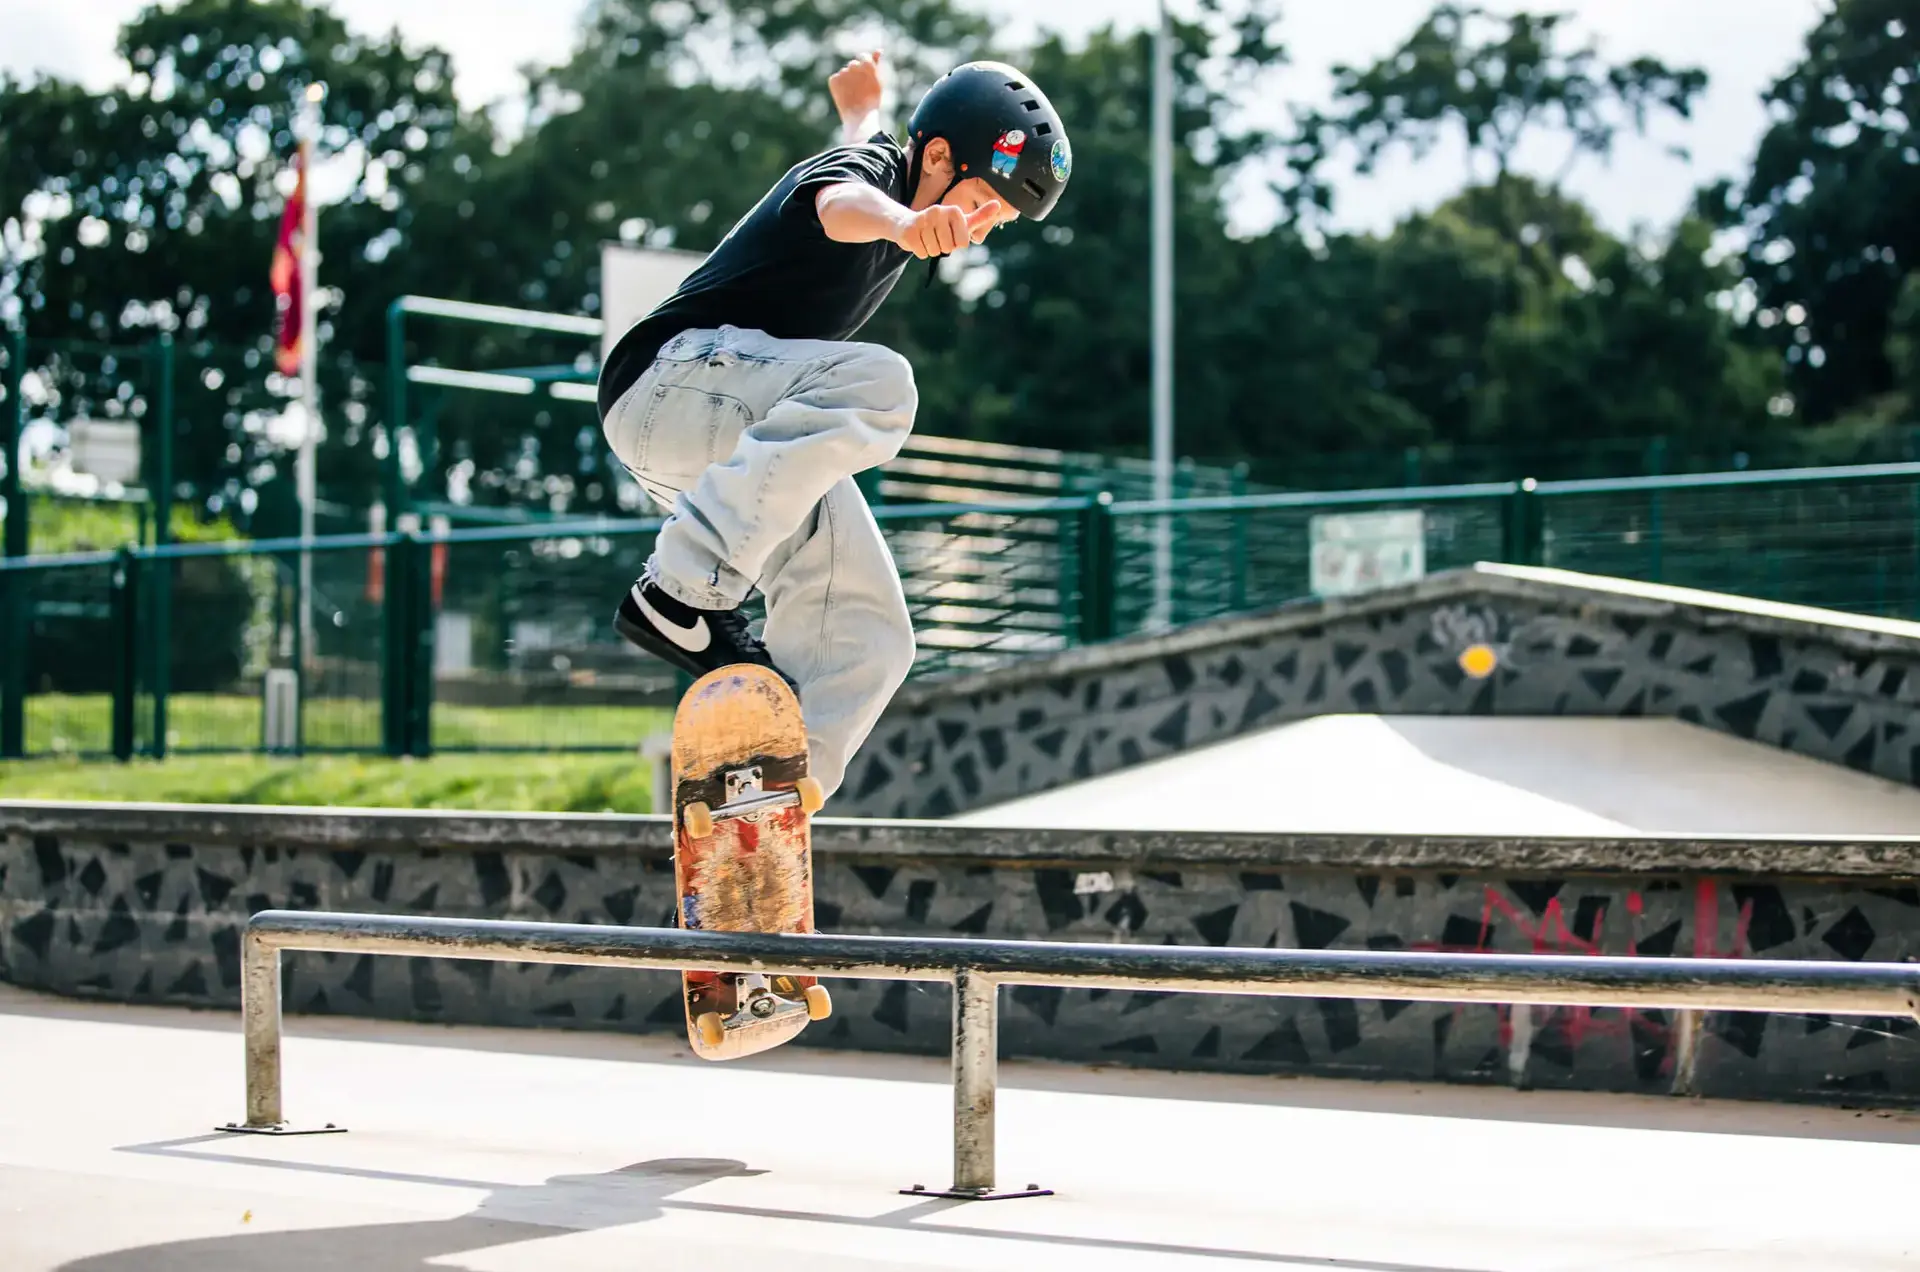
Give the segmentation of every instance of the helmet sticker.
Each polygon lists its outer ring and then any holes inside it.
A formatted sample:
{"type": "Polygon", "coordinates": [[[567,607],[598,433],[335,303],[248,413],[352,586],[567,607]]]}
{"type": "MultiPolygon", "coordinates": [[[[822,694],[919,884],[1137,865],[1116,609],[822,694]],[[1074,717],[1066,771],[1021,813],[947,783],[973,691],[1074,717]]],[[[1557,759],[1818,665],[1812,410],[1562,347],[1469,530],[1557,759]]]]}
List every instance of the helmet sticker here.
{"type": "Polygon", "coordinates": [[[1002,133],[993,145],[992,168],[995,173],[1005,176],[1012,176],[1027,139],[1026,133],[1018,128],[1002,133]]]}
{"type": "Polygon", "coordinates": [[[1065,137],[1056,140],[1051,150],[1050,161],[1052,175],[1056,181],[1064,184],[1068,180],[1071,169],[1071,159],[1070,148],[1065,137]]]}

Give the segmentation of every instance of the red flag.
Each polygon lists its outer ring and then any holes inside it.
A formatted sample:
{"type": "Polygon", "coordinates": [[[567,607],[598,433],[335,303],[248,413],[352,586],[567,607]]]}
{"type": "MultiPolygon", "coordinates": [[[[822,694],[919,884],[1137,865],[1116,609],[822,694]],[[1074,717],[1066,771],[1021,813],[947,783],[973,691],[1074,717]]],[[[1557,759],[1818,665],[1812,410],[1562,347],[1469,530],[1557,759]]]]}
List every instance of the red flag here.
{"type": "Polygon", "coordinates": [[[273,256],[270,274],[272,290],[276,298],[275,356],[278,369],[285,375],[297,375],[301,369],[303,312],[301,256],[305,248],[306,148],[302,146],[295,159],[296,184],[285,208],[273,256]]]}

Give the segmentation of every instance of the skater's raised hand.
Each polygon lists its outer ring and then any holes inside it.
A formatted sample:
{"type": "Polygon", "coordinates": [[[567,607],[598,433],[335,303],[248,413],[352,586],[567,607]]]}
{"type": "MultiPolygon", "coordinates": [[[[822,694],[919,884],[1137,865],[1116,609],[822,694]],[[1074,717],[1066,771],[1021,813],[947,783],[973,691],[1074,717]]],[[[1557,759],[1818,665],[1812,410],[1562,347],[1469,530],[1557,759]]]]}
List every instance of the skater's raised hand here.
{"type": "Polygon", "coordinates": [[[853,58],[829,77],[829,90],[848,140],[859,140],[878,130],[878,113],[884,98],[880,67],[882,51],[876,50],[853,58]]]}
{"type": "Polygon", "coordinates": [[[950,254],[966,246],[983,242],[997,223],[1001,214],[1001,205],[996,199],[982,204],[970,213],[952,204],[936,204],[916,213],[910,213],[903,222],[894,240],[900,247],[922,260],[950,254]]]}

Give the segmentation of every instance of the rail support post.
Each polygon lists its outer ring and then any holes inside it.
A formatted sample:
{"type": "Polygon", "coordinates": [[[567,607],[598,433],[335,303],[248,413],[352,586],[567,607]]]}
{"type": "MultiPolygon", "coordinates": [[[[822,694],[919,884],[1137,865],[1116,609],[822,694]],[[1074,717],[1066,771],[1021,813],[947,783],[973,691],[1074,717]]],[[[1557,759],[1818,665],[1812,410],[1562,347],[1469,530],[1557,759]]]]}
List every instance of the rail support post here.
{"type": "Polygon", "coordinates": [[[242,1019],[244,1040],[247,1119],[244,1123],[229,1122],[216,1129],[227,1132],[275,1135],[339,1133],[347,1129],[331,1123],[313,1127],[296,1127],[284,1122],[282,1100],[281,950],[252,932],[242,932],[242,1019]]]}
{"type": "Polygon", "coordinates": [[[948,1190],[933,1192],[917,1186],[905,1194],[965,1200],[996,1200],[1052,1194],[1030,1183],[1024,1189],[995,1192],[995,1118],[997,1095],[997,981],[964,967],[955,972],[953,995],[952,1059],[954,1111],[953,1140],[953,1183],[948,1190]]]}

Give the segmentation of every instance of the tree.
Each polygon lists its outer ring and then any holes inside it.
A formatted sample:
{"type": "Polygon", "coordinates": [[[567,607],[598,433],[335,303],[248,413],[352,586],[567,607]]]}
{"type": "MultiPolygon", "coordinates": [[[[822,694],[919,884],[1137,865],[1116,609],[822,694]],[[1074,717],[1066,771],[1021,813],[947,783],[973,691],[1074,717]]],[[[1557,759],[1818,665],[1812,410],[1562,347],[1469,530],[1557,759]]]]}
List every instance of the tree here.
{"type": "MultiPolygon", "coordinates": [[[[923,413],[957,435],[1091,451],[1143,453],[1147,445],[1150,363],[1148,278],[1150,183],[1151,35],[1095,31],[1079,49],[1049,38],[1020,58],[1060,112],[1073,144],[1074,174],[1063,200],[1045,225],[1017,224],[988,239],[979,290],[953,312],[926,304],[917,286],[904,286],[880,316],[912,334],[914,344],[930,353],[931,375],[921,375],[923,413]]],[[[1242,455],[1263,445],[1271,413],[1237,414],[1231,404],[1255,363],[1223,360],[1215,342],[1230,338],[1244,346],[1255,307],[1278,320],[1275,309],[1300,301],[1311,288],[1282,286],[1268,295],[1250,286],[1246,254],[1227,234],[1222,190],[1239,165],[1263,154],[1276,140],[1264,131],[1231,127],[1230,85],[1258,79],[1284,56],[1274,38],[1271,5],[1205,8],[1194,22],[1176,22],[1175,97],[1176,395],[1183,451],[1208,457],[1242,455]]],[[[1268,270],[1297,243],[1264,258],[1268,270]]],[[[1312,324],[1293,314],[1295,331],[1312,324]]]]}
{"type": "Polygon", "coordinates": [[[408,49],[395,34],[375,39],[353,32],[327,8],[294,0],[186,0],[144,9],[120,34],[128,81],[99,95],[54,79],[0,82],[0,220],[5,227],[0,293],[13,297],[36,335],[125,342],[169,330],[190,346],[180,384],[178,474],[216,502],[271,482],[285,465],[260,422],[282,408],[264,357],[275,309],[266,278],[294,145],[291,124],[296,101],[310,82],[328,85],[321,150],[353,168],[346,199],[326,208],[320,235],[330,302],[319,310],[323,344],[338,357],[321,372],[335,427],[323,452],[323,479],[372,463],[365,427],[373,385],[337,359],[379,357],[382,309],[392,294],[437,269],[460,267],[457,253],[407,250],[411,207],[435,167],[456,167],[488,152],[492,137],[483,120],[463,117],[452,94],[452,64],[442,51],[408,49]]]}
{"type": "Polygon", "coordinates": [[[1359,172],[1367,173],[1387,150],[1404,144],[1417,159],[1426,157],[1448,129],[1457,129],[1466,144],[1469,183],[1502,181],[1511,174],[1518,151],[1527,137],[1547,129],[1567,136],[1569,152],[1550,184],[1557,188],[1582,156],[1606,157],[1623,127],[1643,135],[1651,112],[1664,109],[1687,119],[1708,78],[1699,68],[1673,68],[1647,56],[1608,66],[1593,43],[1564,48],[1568,15],[1559,13],[1497,15],[1475,4],[1440,3],[1398,49],[1365,68],[1336,65],[1331,109],[1303,112],[1291,159],[1299,182],[1293,193],[1298,206],[1328,209],[1332,195],[1320,172],[1330,155],[1346,145],[1357,151],[1359,172]]]}
{"type": "Polygon", "coordinates": [[[1896,381],[1886,350],[1902,288],[1920,255],[1920,79],[1920,14],[1902,0],[1836,0],[1807,37],[1805,55],[1765,96],[1774,121],[1760,144],[1752,173],[1733,211],[1748,237],[1746,268],[1770,342],[1788,362],[1791,387],[1806,420],[1820,423],[1887,393],[1896,381]]]}

